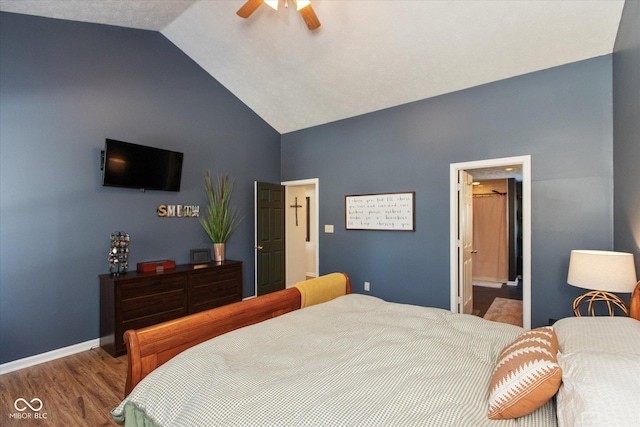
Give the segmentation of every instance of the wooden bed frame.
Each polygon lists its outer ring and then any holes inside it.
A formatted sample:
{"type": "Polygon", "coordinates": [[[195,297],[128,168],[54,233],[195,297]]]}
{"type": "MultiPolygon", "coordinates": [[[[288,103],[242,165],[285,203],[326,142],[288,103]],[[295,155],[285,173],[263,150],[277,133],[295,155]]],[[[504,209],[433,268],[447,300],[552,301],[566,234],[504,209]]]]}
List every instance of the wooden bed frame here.
{"type": "MultiPolygon", "coordinates": [[[[176,355],[191,347],[215,337],[237,329],[270,319],[301,308],[301,293],[296,287],[287,289],[223,306],[137,330],[128,330],[123,334],[128,356],[128,368],[125,389],[125,398],[136,385],[152,371],[176,355]]],[[[346,280],[345,294],[351,293],[350,278],[342,272],[346,280]]]]}
{"type": "MultiPolygon", "coordinates": [[[[301,294],[297,288],[290,288],[280,291],[198,313],[138,330],[127,330],[124,335],[128,356],[128,370],[125,388],[126,397],[138,383],[152,371],[182,351],[212,338],[242,327],[254,324],[299,309],[301,305],[301,294]]],[[[631,296],[630,316],[640,321],[640,281],[631,296]]],[[[346,279],[346,294],[352,293],[349,277],[343,273],[346,279]]]]}

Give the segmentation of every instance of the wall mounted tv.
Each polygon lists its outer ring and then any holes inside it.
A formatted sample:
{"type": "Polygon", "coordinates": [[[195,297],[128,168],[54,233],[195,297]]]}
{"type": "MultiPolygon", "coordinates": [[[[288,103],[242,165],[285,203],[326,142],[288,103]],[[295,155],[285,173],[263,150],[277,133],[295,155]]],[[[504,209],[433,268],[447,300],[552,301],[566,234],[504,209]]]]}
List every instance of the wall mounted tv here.
{"type": "Polygon", "coordinates": [[[106,139],[103,155],[103,186],[134,188],[143,190],[179,191],[180,187],[183,158],[183,153],[156,148],[125,142],[110,139],[106,139]]]}

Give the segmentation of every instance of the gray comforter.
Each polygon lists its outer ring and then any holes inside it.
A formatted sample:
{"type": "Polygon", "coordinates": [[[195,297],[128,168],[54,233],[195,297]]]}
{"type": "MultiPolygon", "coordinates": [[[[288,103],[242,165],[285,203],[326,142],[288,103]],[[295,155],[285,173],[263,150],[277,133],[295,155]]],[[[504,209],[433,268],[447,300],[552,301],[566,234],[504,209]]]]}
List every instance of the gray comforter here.
{"type": "Polygon", "coordinates": [[[127,426],[396,426],[556,426],[555,410],[552,401],[530,415],[519,419],[494,421],[487,419],[489,384],[496,358],[501,349],[524,330],[518,327],[484,320],[475,316],[454,314],[446,310],[391,303],[369,296],[352,294],[321,304],[296,311],[210,340],[180,354],[150,374],[112,413],[114,420],[127,426]]]}

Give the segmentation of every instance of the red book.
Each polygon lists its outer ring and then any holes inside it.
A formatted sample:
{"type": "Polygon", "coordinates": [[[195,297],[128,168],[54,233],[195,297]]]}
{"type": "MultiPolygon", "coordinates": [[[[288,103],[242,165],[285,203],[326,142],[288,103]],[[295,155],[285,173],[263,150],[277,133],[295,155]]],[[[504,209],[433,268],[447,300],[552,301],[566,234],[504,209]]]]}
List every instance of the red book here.
{"type": "Polygon", "coordinates": [[[176,265],[174,260],[160,260],[158,261],[153,261],[143,262],[137,263],[137,271],[142,273],[155,272],[162,272],[167,270],[174,269],[176,265]]]}

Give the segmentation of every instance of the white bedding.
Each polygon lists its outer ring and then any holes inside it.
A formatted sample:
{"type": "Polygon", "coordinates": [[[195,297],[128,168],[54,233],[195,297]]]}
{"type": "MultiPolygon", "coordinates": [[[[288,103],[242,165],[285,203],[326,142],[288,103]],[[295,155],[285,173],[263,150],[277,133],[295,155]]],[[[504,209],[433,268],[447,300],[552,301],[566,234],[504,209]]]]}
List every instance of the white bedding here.
{"type": "Polygon", "coordinates": [[[559,364],[563,371],[563,382],[557,395],[558,415],[558,424],[562,427],[578,426],[585,427],[613,426],[618,427],[640,427],[640,322],[634,319],[621,317],[582,317],[562,319],[554,324],[560,345],[559,364]]]}
{"type": "Polygon", "coordinates": [[[522,332],[521,328],[437,309],[390,303],[369,296],[353,294],[341,297],[329,302],[306,308],[210,340],[182,353],[154,371],[111,413],[115,419],[128,425],[241,426],[346,426],[350,425],[367,426],[552,426],[556,424],[554,404],[549,403],[528,416],[513,420],[492,421],[487,418],[489,385],[496,358],[501,349],[522,332]]]}
{"type": "Polygon", "coordinates": [[[618,353],[640,354],[640,322],[632,318],[617,316],[598,316],[594,317],[572,317],[559,320],[553,326],[560,344],[560,351],[566,354],[576,352],[595,352],[618,353]]]}

